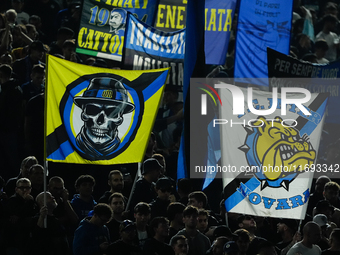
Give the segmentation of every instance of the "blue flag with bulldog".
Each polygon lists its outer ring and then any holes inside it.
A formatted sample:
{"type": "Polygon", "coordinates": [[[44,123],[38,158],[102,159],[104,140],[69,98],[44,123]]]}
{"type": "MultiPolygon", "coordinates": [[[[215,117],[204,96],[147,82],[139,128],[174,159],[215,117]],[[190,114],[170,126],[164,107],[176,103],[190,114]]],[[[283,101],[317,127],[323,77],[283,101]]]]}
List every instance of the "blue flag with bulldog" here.
{"type": "Polygon", "coordinates": [[[46,108],[46,149],[45,147],[47,161],[84,164],[101,164],[105,165],[130,163],[142,161],[152,128],[168,74],[169,69],[160,69],[145,71],[128,71],[107,69],[78,64],[57,58],[49,55],[47,65],[46,108]]]}
{"type": "Polygon", "coordinates": [[[215,126],[221,129],[221,167],[224,168],[223,175],[226,211],[231,212],[268,217],[304,219],[314,172],[331,171],[327,169],[321,169],[315,164],[328,98],[328,93],[310,93],[307,89],[297,88],[287,88],[279,93],[275,89],[271,92],[262,91],[251,88],[241,88],[234,85],[220,83],[214,87],[219,88],[219,94],[224,107],[220,107],[220,117],[214,121],[215,126]]]}

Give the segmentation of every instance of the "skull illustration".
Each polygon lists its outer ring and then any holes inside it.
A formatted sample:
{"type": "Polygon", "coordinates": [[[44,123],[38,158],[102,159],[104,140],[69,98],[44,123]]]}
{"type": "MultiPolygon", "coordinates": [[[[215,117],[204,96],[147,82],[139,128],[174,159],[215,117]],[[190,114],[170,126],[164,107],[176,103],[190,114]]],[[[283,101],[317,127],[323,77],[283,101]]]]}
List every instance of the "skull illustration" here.
{"type": "Polygon", "coordinates": [[[87,136],[96,144],[102,144],[114,139],[117,138],[118,132],[117,127],[122,124],[123,120],[122,113],[120,107],[110,105],[100,104],[91,103],[84,106],[84,109],[82,113],[81,117],[84,122],[84,128],[87,136]]]}
{"type": "Polygon", "coordinates": [[[87,89],[82,96],[73,98],[76,105],[82,108],[81,118],[84,122],[83,127],[78,135],[76,140],[79,147],[83,151],[89,150],[94,151],[111,151],[118,147],[120,140],[118,136],[118,128],[123,122],[123,115],[132,112],[135,107],[132,103],[128,102],[128,94],[122,82],[112,78],[106,77],[102,77],[92,79],[87,89]]]}

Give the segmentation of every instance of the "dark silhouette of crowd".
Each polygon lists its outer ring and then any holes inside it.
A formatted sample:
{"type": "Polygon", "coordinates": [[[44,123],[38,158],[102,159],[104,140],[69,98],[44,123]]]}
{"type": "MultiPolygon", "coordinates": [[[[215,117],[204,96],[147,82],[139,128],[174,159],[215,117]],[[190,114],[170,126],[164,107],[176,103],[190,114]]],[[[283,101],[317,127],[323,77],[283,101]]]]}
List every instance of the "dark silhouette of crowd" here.
{"type": "MultiPolygon", "coordinates": [[[[139,177],[136,164],[100,167],[96,166],[53,164],[44,167],[44,101],[45,59],[46,53],[77,63],[94,66],[119,69],[120,63],[76,53],[76,41],[80,19],[82,0],[1,0],[0,5],[0,73],[0,158],[1,162],[0,183],[0,254],[12,255],[72,255],[118,254],[145,255],[205,255],[251,255],[340,254],[340,207],[338,176],[318,176],[313,187],[304,221],[260,217],[225,212],[222,185],[213,187],[213,192],[201,191],[201,181],[186,178],[177,180],[177,164],[183,121],[183,105],[180,91],[170,86],[166,87],[153,131],[150,135],[139,177]],[[44,183],[45,174],[47,184],[45,192],[44,183]]],[[[339,58],[339,29],[338,19],[339,1],[295,0],[290,55],[314,63],[326,64],[339,58]],[[306,20],[311,21],[315,35],[302,33],[306,20]]],[[[226,63],[223,67],[207,66],[205,76],[233,76],[233,61],[235,50],[235,37],[231,36],[226,63]]],[[[317,161],[322,164],[334,165],[340,163],[340,143],[334,139],[317,161]]],[[[235,35],[235,21],[232,34],[235,35]]]]}

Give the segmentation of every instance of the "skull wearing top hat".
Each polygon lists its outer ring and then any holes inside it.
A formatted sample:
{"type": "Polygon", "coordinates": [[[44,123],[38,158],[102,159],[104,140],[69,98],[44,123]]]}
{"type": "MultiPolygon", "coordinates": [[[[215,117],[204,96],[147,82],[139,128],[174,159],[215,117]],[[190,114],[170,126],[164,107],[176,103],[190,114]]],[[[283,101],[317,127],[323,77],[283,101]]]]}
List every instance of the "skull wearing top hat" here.
{"type": "Polygon", "coordinates": [[[86,90],[81,97],[74,97],[74,103],[82,109],[81,118],[84,122],[84,124],[76,139],[77,144],[81,150],[85,152],[86,155],[93,155],[88,159],[101,159],[105,158],[105,154],[109,153],[115,150],[121,142],[118,136],[118,126],[123,123],[123,115],[131,112],[136,108],[132,103],[128,102],[128,94],[122,82],[113,78],[105,77],[101,77],[99,78],[93,78],[86,90]]]}

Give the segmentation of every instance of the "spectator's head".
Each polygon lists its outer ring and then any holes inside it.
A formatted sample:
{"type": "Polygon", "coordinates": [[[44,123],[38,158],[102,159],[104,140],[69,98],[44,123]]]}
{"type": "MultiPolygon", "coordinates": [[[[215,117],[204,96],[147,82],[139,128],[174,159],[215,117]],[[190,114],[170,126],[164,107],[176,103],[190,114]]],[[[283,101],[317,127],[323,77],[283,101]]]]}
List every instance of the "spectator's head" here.
{"type": "Polygon", "coordinates": [[[201,233],[205,233],[207,231],[208,227],[208,221],[209,215],[208,211],[207,211],[203,209],[199,209],[198,211],[198,215],[197,228],[201,233]]]}
{"type": "Polygon", "coordinates": [[[154,154],[153,153],[152,158],[156,158],[154,159],[158,160],[159,164],[162,166],[161,171],[160,177],[161,176],[163,176],[166,172],[166,165],[164,156],[161,154],[160,154],[156,153],[158,154],[154,154]]]}
{"type": "Polygon", "coordinates": [[[224,245],[229,241],[226,237],[222,236],[223,237],[219,237],[213,242],[212,247],[212,254],[215,255],[223,255],[224,245]]]}
{"type": "Polygon", "coordinates": [[[167,209],[167,215],[170,222],[173,221],[175,221],[179,223],[182,222],[183,216],[183,211],[185,208],[185,206],[181,203],[177,202],[173,202],[171,203],[170,203],[167,209]]]}
{"type": "Polygon", "coordinates": [[[47,50],[46,49],[41,41],[34,41],[30,44],[28,53],[31,59],[35,62],[41,61],[43,58],[44,54],[47,50]]]}
{"type": "Polygon", "coordinates": [[[41,20],[41,18],[40,17],[36,15],[31,15],[33,16],[30,16],[29,20],[29,24],[31,24],[35,26],[37,30],[40,30],[42,25],[41,20]]]}
{"type": "Polygon", "coordinates": [[[277,225],[277,233],[282,234],[287,233],[287,232],[292,236],[294,235],[297,230],[298,226],[296,220],[292,219],[280,219],[279,223],[277,225]]]}
{"type": "Polygon", "coordinates": [[[152,219],[149,225],[149,228],[152,236],[156,238],[158,240],[163,240],[169,236],[169,221],[164,217],[156,217],[152,219]]]}
{"type": "Polygon", "coordinates": [[[27,178],[21,178],[17,180],[16,184],[15,193],[24,198],[31,193],[31,183],[29,179],[27,178]]]}
{"type": "Polygon", "coordinates": [[[334,208],[329,201],[325,200],[321,200],[319,201],[318,201],[315,208],[315,212],[313,216],[319,214],[323,214],[327,216],[327,218],[331,218],[332,215],[334,211],[334,208]]]}
{"type": "Polygon", "coordinates": [[[226,243],[223,248],[224,253],[222,254],[227,255],[237,255],[239,250],[238,247],[238,246],[235,241],[230,241],[226,243]]]}
{"type": "Polygon", "coordinates": [[[323,236],[328,237],[327,233],[326,232],[328,227],[330,227],[330,224],[328,224],[328,219],[326,215],[322,214],[318,214],[313,217],[313,222],[317,223],[321,229],[322,235],[325,235],[323,236]]]}
{"type": "Polygon", "coordinates": [[[35,164],[30,167],[29,172],[28,178],[29,178],[31,182],[33,187],[43,185],[44,179],[44,170],[43,166],[39,165],[40,164],[35,164]]]}
{"type": "Polygon", "coordinates": [[[110,206],[106,204],[102,203],[100,203],[95,206],[93,211],[93,215],[90,221],[92,223],[96,225],[97,226],[101,227],[110,221],[112,217],[112,210],[110,206]]]}
{"type": "Polygon", "coordinates": [[[323,193],[325,184],[331,181],[331,180],[328,176],[324,175],[319,177],[318,177],[315,184],[315,192],[319,194],[322,194],[323,193]]]}
{"type": "Polygon", "coordinates": [[[190,229],[195,229],[197,228],[198,214],[198,209],[195,207],[190,205],[186,207],[183,212],[183,222],[185,226],[185,228],[190,229]]]}
{"type": "Polygon", "coordinates": [[[113,213],[113,214],[120,215],[121,215],[124,210],[125,205],[124,200],[124,198],[122,194],[117,192],[115,193],[113,193],[109,198],[108,203],[112,209],[113,213]]]}
{"type": "Polygon", "coordinates": [[[37,86],[41,86],[44,82],[45,76],[45,69],[43,65],[39,64],[33,66],[31,74],[31,80],[33,84],[37,86]]]}
{"type": "Polygon", "coordinates": [[[227,237],[229,241],[233,241],[235,240],[237,236],[231,232],[230,228],[224,225],[219,225],[221,226],[218,226],[214,229],[213,234],[214,239],[218,239],[217,238],[222,236],[227,237]]]}
{"type": "Polygon", "coordinates": [[[150,206],[147,203],[141,202],[134,207],[134,216],[137,225],[146,226],[148,222],[150,219],[151,214],[151,210],[150,206]]]}
{"type": "Polygon", "coordinates": [[[13,0],[11,1],[12,7],[17,13],[20,13],[22,10],[24,6],[24,0],[13,0]]]}
{"type": "Polygon", "coordinates": [[[58,29],[57,36],[57,41],[61,41],[60,42],[62,46],[65,41],[73,38],[74,32],[72,29],[66,27],[62,27],[58,29]]]}
{"type": "Polygon", "coordinates": [[[304,241],[310,246],[313,244],[317,244],[321,239],[321,230],[318,224],[312,221],[310,221],[306,223],[303,229],[303,241],[304,241]]]}
{"type": "Polygon", "coordinates": [[[123,190],[124,186],[124,181],[122,173],[118,170],[111,170],[108,176],[108,184],[111,188],[111,191],[114,192],[120,192],[123,190]]]}
{"type": "Polygon", "coordinates": [[[10,9],[6,11],[5,15],[8,23],[13,24],[15,24],[16,23],[17,13],[14,9],[10,9]]]}
{"type": "Polygon", "coordinates": [[[58,199],[62,198],[65,187],[64,186],[64,181],[61,177],[57,176],[53,176],[55,177],[50,178],[48,185],[48,189],[49,191],[52,195],[54,197],[57,199],[58,199]]]}
{"type": "Polygon", "coordinates": [[[258,254],[261,255],[277,255],[276,249],[274,245],[270,242],[266,240],[265,240],[261,242],[260,242],[258,246],[258,254]]]}
{"type": "Polygon", "coordinates": [[[333,205],[337,204],[339,195],[340,185],[335,182],[331,181],[331,182],[326,183],[324,187],[324,193],[323,193],[325,200],[329,201],[332,205],[333,205]]]}
{"type": "Polygon", "coordinates": [[[245,229],[249,231],[253,231],[255,230],[257,226],[256,227],[256,222],[253,216],[247,215],[241,215],[238,219],[238,224],[239,228],[241,228],[245,229]]]}
{"type": "Polygon", "coordinates": [[[12,66],[13,62],[13,58],[12,58],[11,54],[7,53],[3,53],[5,54],[1,55],[0,60],[0,65],[5,64],[11,66],[12,66]]]}
{"type": "Polygon", "coordinates": [[[325,55],[329,47],[327,43],[324,39],[320,39],[316,41],[314,45],[315,49],[315,55],[316,55],[318,59],[324,58],[325,55]]]}
{"type": "Polygon", "coordinates": [[[92,195],[95,184],[96,183],[94,178],[90,175],[82,175],[80,176],[79,176],[75,183],[75,187],[77,191],[80,195],[85,197],[89,197],[92,195]]]}
{"type": "Polygon", "coordinates": [[[24,159],[23,160],[21,163],[20,172],[23,178],[24,177],[28,177],[29,173],[29,170],[32,165],[38,164],[38,159],[37,161],[36,157],[32,156],[29,156],[24,159]]]}
{"type": "Polygon", "coordinates": [[[66,60],[71,60],[72,54],[75,54],[76,44],[75,45],[75,40],[67,39],[69,40],[65,40],[62,46],[63,55],[66,60]]]}
{"type": "Polygon", "coordinates": [[[197,207],[198,209],[202,209],[206,208],[207,202],[207,196],[201,191],[197,191],[190,193],[188,197],[188,205],[191,205],[197,207]]]}
{"type": "Polygon", "coordinates": [[[168,178],[164,177],[159,179],[158,179],[155,186],[155,189],[157,193],[157,197],[162,200],[169,200],[170,195],[173,189],[172,183],[171,182],[168,178]]]}
{"type": "Polygon", "coordinates": [[[179,179],[177,183],[178,191],[178,193],[181,198],[186,197],[191,193],[193,188],[191,183],[190,179],[186,178],[181,178],[183,179],[179,179]]]}
{"type": "Polygon", "coordinates": [[[25,27],[26,25],[27,35],[28,37],[33,40],[33,41],[38,39],[38,35],[39,35],[37,31],[35,26],[32,24],[26,24],[25,27]]]}
{"type": "Polygon", "coordinates": [[[1,66],[0,64],[0,84],[3,84],[11,79],[12,71],[12,70],[11,66],[10,66],[6,64],[2,64],[1,66]]]}
{"type": "Polygon", "coordinates": [[[130,220],[125,220],[120,224],[119,229],[119,230],[121,237],[122,241],[126,243],[130,244],[134,241],[136,234],[136,225],[130,220]]]}
{"type": "Polygon", "coordinates": [[[337,17],[331,14],[328,14],[324,15],[322,19],[323,25],[323,29],[325,30],[334,31],[336,26],[338,22],[338,21],[337,17]]]}
{"type": "Polygon", "coordinates": [[[173,249],[175,253],[175,255],[187,255],[189,250],[188,242],[187,238],[183,235],[176,235],[172,237],[170,241],[170,245],[173,249]]]}
{"type": "Polygon", "coordinates": [[[142,170],[142,174],[147,181],[156,182],[160,176],[161,172],[162,166],[158,161],[157,159],[153,158],[149,158],[143,162],[142,170]]]}
{"type": "Polygon", "coordinates": [[[337,228],[333,229],[333,230],[330,235],[329,241],[331,248],[333,248],[335,250],[339,251],[340,249],[340,228],[337,228]]]}
{"type": "Polygon", "coordinates": [[[338,13],[338,7],[336,3],[332,2],[328,2],[325,7],[324,9],[324,13],[327,14],[333,15],[333,16],[337,17],[338,13]]]}
{"type": "MultiPolygon", "coordinates": [[[[53,210],[57,207],[57,203],[55,199],[50,192],[47,191],[46,194],[46,205],[48,209],[49,214],[52,214],[53,210]]],[[[44,200],[45,192],[42,192],[38,194],[36,198],[36,202],[40,209],[41,208],[44,206],[44,200]]]]}
{"type": "Polygon", "coordinates": [[[247,230],[243,229],[239,229],[234,232],[235,235],[236,233],[237,237],[236,243],[240,252],[242,253],[246,253],[248,250],[250,242],[250,234],[247,230]]]}
{"type": "Polygon", "coordinates": [[[310,53],[308,53],[304,55],[303,56],[301,59],[301,60],[312,63],[318,63],[316,54],[310,53]]]}

